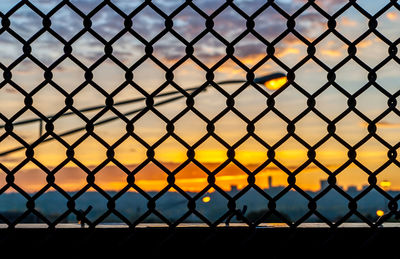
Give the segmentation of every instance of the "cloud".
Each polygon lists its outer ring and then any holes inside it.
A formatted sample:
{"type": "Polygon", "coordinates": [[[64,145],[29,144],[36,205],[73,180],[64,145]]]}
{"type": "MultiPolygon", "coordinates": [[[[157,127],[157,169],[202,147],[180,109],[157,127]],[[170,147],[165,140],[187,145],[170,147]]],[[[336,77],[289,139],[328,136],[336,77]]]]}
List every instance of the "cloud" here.
{"type": "Polygon", "coordinates": [[[386,15],[387,18],[392,21],[398,20],[399,16],[398,12],[394,12],[394,11],[392,12],[388,12],[386,15]]]}

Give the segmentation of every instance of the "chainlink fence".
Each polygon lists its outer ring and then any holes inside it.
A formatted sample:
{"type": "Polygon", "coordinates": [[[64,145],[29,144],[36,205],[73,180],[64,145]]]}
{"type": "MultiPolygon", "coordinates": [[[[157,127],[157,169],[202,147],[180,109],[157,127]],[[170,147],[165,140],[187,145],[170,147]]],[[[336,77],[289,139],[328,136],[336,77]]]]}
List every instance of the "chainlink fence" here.
{"type": "MultiPolygon", "coordinates": [[[[385,1],[373,12],[357,1],[298,1],[294,3],[271,1],[179,1],[172,3],[153,1],[14,1],[1,3],[1,25],[0,32],[2,59],[0,66],[3,76],[0,86],[3,92],[0,134],[2,183],[0,194],[3,198],[0,219],[10,229],[24,222],[42,222],[52,229],[72,218],[93,228],[111,219],[132,228],[147,222],[160,222],[173,228],[182,223],[201,222],[210,227],[238,222],[254,228],[269,220],[294,228],[305,222],[319,222],[335,228],[354,218],[375,228],[397,215],[399,195],[380,184],[380,177],[387,168],[399,171],[397,153],[400,143],[393,132],[394,141],[388,141],[379,131],[388,117],[398,119],[400,112],[397,106],[398,89],[389,90],[379,79],[379,73],[389,65],[400,65],[397,47],[399,40],[394,32],[385,35],[378,26],[384,17],[395,20],[400,7],[397,1],[385,1]],[[359,171],[367,185],[353,196],[339,185],[338,180],[350,167],[359,171]],[[318,158],[319,149],[333,140],[344,151],[345,159],[335,168],[318,158]],[[210,141],[216,142],[226,159],[212,167],[197,157],[203,144],[210,141]],[[279,148],[292,141],[304,151],[305,159],[292,166],[278,158],[279,148]],[[371,142],[378,143],[386,156],[373,168],[358,157],[361,149],[371,142]],[[179,177],[191,165],[203,174],[204,184],[196,192],[179,184],[179,177]],[[239,150],[250,140],[259,146],[265,156],[258,165],[250,165],[238,157],[239,150]],[[57,176],[72,165],[84,173],[84,182],[77,190],[71,191],[57,176]],[[372,89],[376,97],[386,101],[386,107],[373,116],[358,105],[363,95],[372,89]],[[376,218],[367,215],[359,206],[371,192],[379,196],[385,216],[376,218]],[[231,166],[240,171],[245,185],[229,190],[218,182],[219,176],[231,166]],[[309,167],[320,172],[324,181],[319,191],[311,192],[298,181],[309,167]],[[114,191],[107,190],[107,184],[99,184],[100,175],[110,164],[121,174],[122,186],[114,191]],[[157,191],[147,189],[138,175],[151,164],[150,170],[161,172],[164,180],[157,191]],[[165,142],[181,149],[185,157],[173,166],[156,155],[165,142]],[[265,72],[281,72],[286,78],[283,86],[272,92],[260,84],[259,77],[265,72]],[[118,154],[119,147],[133,142],[131,149],[141,149],[145,157],[132,168],[118,154]],[[349,117],[356,128],[361,123],[367,130],[356,141],[350,140],[338,130],[338,125],[349,117]],[[178,82],[178,70],[189,62],[204,76],[195,84],[178,82]],[[387,51],[377,62],[368,62],[359,57],[360,51],[373,36],[370,49],[379,44],[387,51]],[[239,108],[238,103],[250,88],[262,102],[252,116],[239,108]],[[239,121],[246,132],[233,141],[228,141],[229,129],[217,130],[219,122],[228,117],[233,121],[239,121]],[[259,180],[258,176],[272,166],[287,181],[281,188],[266,186],[266,178],[259,180]],[[317,118],[322,124],[311,129],[318,137],[318,141],[309,141],[298,132],[308,115],[317,118]],[[269,140],[275,133],[267,126],[260,135],[258,123],[268,116],[274,116],[283,126],[276,141],[269,140]],[[61,160],[51,165],[51,152],[39,159],[40,146],[55,142],[64,152],[61,160]],[[147,130],[163,130],[162,134],[150,141],[139,132],[149,113],[164,126],[147,125],[147,130]],[[204,133],[196,137],[184,137],[177,129],[182,120],[196,129],[194,120],[202,122],[204,133]],[[337,74],[344,70],[350,71],[350,75],[361,73],[360,86],[352,90],[338,80],[337,74]],[[304,52],[299,59],[285,59],[281,42],[292,42],[303,47],[304,52]],[[281,106],[282,96],[294,90],[306,106],[281,106]],[[78,151],[88,139],[94,144],[81,153],[102,154],[102,158],[89,165],[87,159],[78,156],[78,151]],[[321,76],[325,78],[323,83],[313,90],[297,80],[303,77],[310,78],[321,76]],[[112,123],[119,123],[106,131],[122,133],[110,141],[96,130],[112,123]],[[220,80],[216,74],[228,63],[236,68],[229,71],[234,77],[220,80]],[[34,184],[36,174],[23,173],[28,165],[40,170],[43,180],[41,184],[34,184]],[[218,107],[206,102],[196,101],[204,94],[219,96],[218,107]],[[347,27],[361,29],[360,34],[346,34],[336,28],[347,21],[347,27]],[[336,99],[318,99],[333,89],[344,102],[336,104],[336,99]],[[82,76],[81,81],[69,88],[63,83],[76,80],[69,73],[71,69],[82,76]],[[263,204],[257,214],[250,214],[252,197],[263,204]],[[341,111],[333,116],[323,108],[327,104],[340,106],[341,111]],[[58,212],[50,215],[40,208],[44,203],[56,207],[58,212]],[[68,130],[60,130],[58,122],[74,117],[81,125],[63,121],[68,130]],[[299,206],[297,217],[293,217],[284,210],[295,205],[299,206]],[[105,208],[102,212],[88,217],[98,206],[97,201],[105,208]],[[201,105],[216,107],[211,115],[205,113],[201,105]],[[343,210],[339,216],[329,217],[329,205],[331,210],[343,210]],[[318,49],[324,42],[335,46],[329,50],[318,49]],[[361,17],[356,25],[345,19],[353,16],[361,17]],[[315,69],[307,73],[301,70],[312,62],[315,69]],[[91,106],[91,98],[103,101],[98,106],[91,106]],[[181,103],[164,112],[163,108],[177,102],[181,103]],[[102,72],[95,72],[105,64],[111,65],[102,72]],[[23,209],[10,205],[11,201],[23,205],[23,209]],[[149,61],[156,70],[143,68],[149,61]],[[130,96],[126,89],[134,89],[136,96],[130,96]],[[235,26],[234,19],[241,20],[242,27],[235,26]],[[337,60],[333,63],[325,58],[329,55],[337,60]],[[338,199],[344,207],[333,206],[338,199]],[[50,94],[40,96],[45,88],[50,94]],[[231,88],[225,84],[236,84],[237,88],[231,88]],[[279,206],[286,199],[287,207],[279,206]],[[208,207],[214,200],[220,203],[208,207]],[[288,116],[287,109],[296,113],[288,116]],[[22,154],[19,160],[12,155],[22,154]],[[59,199],[51,199],[50,192],[59,199]],[[247,56],[253,57],[252,61],[245,60],[247,56]],[[46,109],[37,108],[47,103],[46,109]],[[15,100],[5,94],[19,97],[15,100]],[[263,67],[273,63],[266,71],[263,67]],[[71,67],[63,67],[66,61],[71,67]],[[22,174],[29,180],[21,180],[22,174]]],[[[366,106],[373,106],[377,99],[370,98],[366,106]]],[[[237,125],[230,123],[232,131],[237,125]]]]}

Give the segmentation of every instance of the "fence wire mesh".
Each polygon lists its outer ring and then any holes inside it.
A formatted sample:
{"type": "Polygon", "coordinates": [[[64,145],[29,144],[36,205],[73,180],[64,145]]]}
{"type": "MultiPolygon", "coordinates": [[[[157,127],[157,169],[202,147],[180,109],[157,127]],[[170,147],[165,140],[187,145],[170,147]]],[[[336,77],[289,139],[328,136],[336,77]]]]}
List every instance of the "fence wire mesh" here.
{"type": "MultiPolygon", "coordinates": [[[[386,35],[381,33],[379,19],[399,13],[400,5],[395,1],[387,1],[372,13],[359,1],[298,1],[295,8],[288,8],[289,4],[279,1],[214,1],[215,9],[198,1],[177,1],[169,5],[154,1],[39,1],[2,2],[0,35],[3,55],[9,57],[0,62],[3,77],[0,88],[18,95],[19,104],[13,113],[6,114],[7,109],[11,109],[6,100],[2,103],[0,144],[2,161],[0,167],[4,184],[0,190],[0,196],[19,195],[25,203],[25,210],[13,219],[1,211],[0,219],[10,229],[32,217],[53,229],[72,215],[91,228],[96,227],[111,216],[133,229],[151,216],[173,228],[194,218],[210,227],[215,227],[234,218],[254,229],[270,217],[293,228],[313,218],[335,229],[354,216],[374,229],[398,213],[399,194],[387,191],[379,182],[379,175],[390,166],[398,170],[397,150],[400,142],[387,140],[378,133],[386,118],[400,116],[397,101],[400,92],[397,88],[390,92],[377,75],[390,64],[400,65],[397,46],[399,42],[394,33],[386,35]],[[358,169],[369,184],[355,195],[351,195],[338,185],[337,179],[351,167],[358,169]],[[385,216],[374,221],[359,210],[358,204],[372,192],[378,193],[385,201],[385,216]],[[212,169],[195,156],[207,140],[216,142],[226,154],[226,159],[212,169]],[[284,85],[275,91],[268,91],[257,81],[263,67],[272,64],[287,77],[284,85]],[[275,193],[271,193],[259,185],[258,176],[272,165],[286,177],[287,185],[275,193]],[[180,186],[178,179],[189,164],[204,172],[205,184],[200,191],[191,192],[180,186]],[[313,196],[297,181],[304,171],[311,166],[319,170],[326,180],[326,185],[313,196]],[[337,143],[346,154],[346,159],[334,170],[317,156],[320,148],[331,141],[337,143]],[[220,186],[217,178],[231,165],[239,168],[247,184],[234,193],[220,186]],[[277,158],[278,150],[288,142],[294,142],[305,150],[306,159],[293,168],[277,158]],[[56,179],[70,164],[86,173],[84,183],[79,190],[72,192],[56,179]],[[163,187],[156,192],[149,192],[137,179],[142,170],[150,164],[164,175],[163,187]],[[112,193],[98,183],[99,175],[110,163],[123,175],[125,185],[112,193]],[[237,157],[238,151],[250,139],[264,150],[265,159],[256,166],[251,167],[237,157]],[[117,155],[119,146],[133,141],[144,150],[145,158],[132,169],[117,155]],[[305,203],[302,216],[292,220],[280,210],[279,203],[294,190],[305,203]],[[139,195],[146,208],[133,220],[121,212],[118,203],[132,191],[139,195]],[[321,201],[332,192],[347,205],[347,211],[334,220],[319,210],[321,201]],[[373,169],[358,158],[361,149],[373,140],[388,154],[373,169]],[[351,64],[364,74],[362,85],[352,92],[337,80],[337,74],[351,64]],[[163,123],[165,132],[151,142],[140,134],[140,123],[149,113],[163,123]],[[359,49],[372,37],[387,50],[387,56],[379,57],[379,61],[372,64],[359,57],[359,49]],[[204,74],[197,87],[188,88],[177,80],[177,71],[189,62],[204,74]],[[186,157],[173,168],[157,156],[160,147],[171,142],[185,151],[186,157]],[[196,139],[183,137],[176,126],[190,114],[204,125],[204,133],[196,139]],[[364,93],[371,90],[387,102],[387,107],[372,116],[358,105],[364,93]],[[309,115],[318,118],[325,126],[318,129],[322,134],[317,141],[310,141],[298,133],[299,126],[309,115]],[[259,122],[272,115],[287,128],[276,141],[268,141],[268,129],[262,135],[257,130],[259,122]],[[251,87],[263,101],[264,105],[251,116],[237,108],[241,97],[251,87]],[[211,219],[201,208],[202,198],[211,190],[223,200],[224,212],[211,219]],[[65,151],[63,159],[51,166],[37,156],[41,145],[54,142],[65,151]],[[155,66],[164,79],[150,89],[139,83],[140,67],[149,62],[155,66]],[[367,132],[356,141],[350,141],[338,131],[339,124],[347,118],[365,126],[367,132]],[[324,111],[319,98],[333,89],[346,103],[334,117],[324,111]],[[317,73],[327,74],[325,82],[313,91],[298,81],[305,65],[312,63],[319,69],[305,75],[312,78],[317,73]],[[254,192],[264,203],[265,211],[252,220],[248,217],[241,201],[250,192],[254,192]],[[283,61],[279,46],[287,37],[304,47],[304,55],[296,60],[283,61]],[[326,61],[318,48],[324,41],[339,42],[346,53],[333,64],[326,61]],[[41,169],[45,179],[43,185],[33,187],[28,184],[19,184],[18,177],[28,165],[41,169]],[[106,208],[101,215],[89,218],[90,209],[76,204],[89,193],[99,194],[106,208]],[[282,110],[296,108],[280,106],[281,96],[294,89],[306,105],[292,117],[282,110]],[[245,128],[245,135],[228,142],[229,131],[217,131],[218,123],[226,118],[239,121],[245,128]],[[40,200],[50,190],[61,196],[64,203],[56,205],[61,213],[51,218],[38,209],[41,202],[52,203],[51,199],[40,200]],[[221,109],[207,115],[196,102],[207,90],[221,97],[221,109]],[[363,30],[356,36],[341,32],[338,27],[343,21],[343,14],[351,10],[350,14],[360,16],[364,21],[352,26],[363,30]],[[242,82],[221,81],[216,77],[217,71],[229,62],[246,77],[242,82]],[[252,64],[245,60],[243,54],[238,52],[241,43],[251,41],[263,46],[262,54],[252,64]],[[76,155],[81,145],[90,139],[92,153],[101,153],[104,159],[92,166],[76,155]],[[170,207],[181,205],[179,217],[171,219],[160,204],[172,189],[180,198],[170,207]],[[71,75],[61,65],[66,62],[82,74],[82,81],[69,89],[59,82],[59,75],[67,82],[71,75]],[[105,64],[113,64],[111,74],[118,74],[118,81],[110,91],[106,74],[97,81],[98,69],[105,64]],[[273,33],[263,30],[265,23],[272,23],[267,12],[272,12],[283,21],[284,30],[273,33]],[[124,133],[110,141],[96,129],[117,121],[119,126],[113,130],[124,133]],[[81,109],[76,106],[82,93],[89,97],[84,102],[96,97],[104,101],[99,106],[81,109]],[[65,131],[58,130],[57,123],[68,117],[79,119],[83,126],[73,126],[65,131]],[[325,28],[311,36],[304,33],[304,21],[311,23],[311,31],[317,19],[325,28]],[[236,27],[225,20],[227,27],[221,29],[219,21],[226,13],[242,22],[243,27],[236,27]],[[31,124],[40,124],[39,136],[31,142],[25,134],[31,124]],[[59,107],[38,108],[38,103],[50,103],[57,95],[63,101],[59,107]],[[119,43],[125,36],[141,48],[133,52],[119,43]],[[164,113],[163,106],[182,100],[184,105],[175,108],[173,115],[164,113]],[[18,76],[28,72],[23,70],[23,64],[35,67],[28,80],[20,82],[18,76]],[[11,166],[7,164],[16,152],[22,152],[23,157],[11,166]],[[140,103],[134,109],[123,111],[119,105],[140,103]],[[126,89],[135,89],[138,98],[130,99],[126,89]],[[238,83],[239,87],[229,90],[223,83],[238,83]],[[49,89],[51,95],[39,98],[42,89],[49,89]],[[217,52],[218,56],[211,65],[208,61],[217,52]],[[199,51],[199,44],[203,40],[203,49],[199,51]],[[148,18],[148,24],[140,22],[148,18]]],[[[151,83],[157,75],[143,72],[151,83]]],[[[247,50],[250,54],[255,45],[250,44],[247,50]]],[[[374,99],[367,104],[373,106],[374,99]]]]}

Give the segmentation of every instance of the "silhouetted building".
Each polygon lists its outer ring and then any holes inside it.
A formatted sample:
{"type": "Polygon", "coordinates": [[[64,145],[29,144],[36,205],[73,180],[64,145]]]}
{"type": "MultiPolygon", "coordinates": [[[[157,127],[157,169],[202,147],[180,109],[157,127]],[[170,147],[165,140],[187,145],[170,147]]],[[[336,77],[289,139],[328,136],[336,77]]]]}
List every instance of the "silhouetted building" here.
{"type": "Polygon", "coordinates": [[[268,176],[268,188],[272,188],[272,176],[268,176]]]}

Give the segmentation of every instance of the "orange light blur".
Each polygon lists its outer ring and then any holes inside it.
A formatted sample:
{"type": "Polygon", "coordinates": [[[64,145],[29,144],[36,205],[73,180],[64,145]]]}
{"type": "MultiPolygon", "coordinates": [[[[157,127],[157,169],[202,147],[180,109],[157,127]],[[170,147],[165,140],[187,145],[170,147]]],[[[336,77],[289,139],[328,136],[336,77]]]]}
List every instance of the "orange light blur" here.
{"type": "Polygon", "coordinates": [[[285,77],[281,77],[279,78],[275,78],[277,79],[270,80],[264,83],[264,85],[267,89],[272,90],[277,90],[283,86],[287,81],[287,78],[285,77]]]}
{"type": "Polygon", "coordinates": [[[211,198],[208,196],[206,196],[202,198],[202,200],[205,204],[206,203],[210,202],[211,198]]]}
{"type": "Polygon", "coordinates": [[[388,189],[391,185],[391,182],[386,180],[385,180],[381,182],[380,181],[380,186],[384,188],[387,187],[388,189]]]}
{"type": "Polygon", "coordinates": [[[384,211],[380,210],[377,210],[376,213],[376,215],[380,217],[384,215],[385,214],[384,211]]]}

